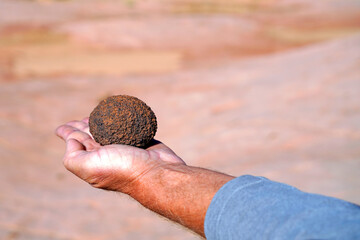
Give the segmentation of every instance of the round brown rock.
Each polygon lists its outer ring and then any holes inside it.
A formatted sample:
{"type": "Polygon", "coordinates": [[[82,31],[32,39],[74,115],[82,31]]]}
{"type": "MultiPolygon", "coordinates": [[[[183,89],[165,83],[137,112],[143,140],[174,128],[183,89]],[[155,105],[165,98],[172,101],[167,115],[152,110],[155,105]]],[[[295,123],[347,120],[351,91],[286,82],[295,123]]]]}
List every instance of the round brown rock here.
{"type": "Polygon", "coordinates": [[[100,143],[102,146],[112,144],[124,144],[139,147],[144,147],[154,138],[157,128],[157,121],[154,113],[149,106],[148,106],[142,101],[136,97],[124,95],[119,95],[115,96],[112,96],[100,102],[98,106],[90,113],[89,124],[90,131],[96,142],[100,143]]]}

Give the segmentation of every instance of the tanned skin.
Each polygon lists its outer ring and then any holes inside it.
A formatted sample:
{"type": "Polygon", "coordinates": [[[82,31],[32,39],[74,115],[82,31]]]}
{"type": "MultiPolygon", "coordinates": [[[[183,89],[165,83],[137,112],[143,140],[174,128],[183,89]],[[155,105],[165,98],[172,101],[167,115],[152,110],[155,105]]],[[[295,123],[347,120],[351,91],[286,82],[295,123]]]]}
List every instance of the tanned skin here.
{"type": "Polygon", "coordinates": [[[112,145],[102,146],[95,141],[89,132],[88,117],[80,121],[72,121],[60,126],[56,130],[56,134],[66,142],[66,150],[63,160],[64,166],[71,172],[94,187],[124,193],[130,196],[147,208],[190,229],[200,235],[204,237],[204,225],[205,215],[214,194],[226,183],[235,177],[201,168],[189,166],[169,148],[164,144],[155,140],[145,149],[124,145],[112,145]]]}

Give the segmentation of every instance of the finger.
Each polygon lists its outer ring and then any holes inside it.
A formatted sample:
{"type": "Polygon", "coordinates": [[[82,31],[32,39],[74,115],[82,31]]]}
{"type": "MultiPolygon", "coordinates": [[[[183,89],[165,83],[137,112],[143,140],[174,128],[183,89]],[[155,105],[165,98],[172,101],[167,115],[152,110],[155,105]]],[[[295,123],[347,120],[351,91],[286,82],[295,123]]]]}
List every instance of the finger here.
{"type": "Polygon", "coordinates": [[[87,124],[89,124],[89,117],[86,117],[81,121],[87,124]]]}
{"type": "Polygon", "coordinates": [[[69,137],[73,138],[75,137],[71,135],[73,134],[78,135],[79,138],[75,138],[79,141],[82,139],[84,139],[88,138],[86,133],[81,131],[81,130],[77,128],[67,124],[66,124],[59,127],[56,132],[58,136],[65,140],[66,141],[69,137]]]}
{"type": "Polygon", "coordinates": [[[86,128],[83,130],[87,133],[93,138],[92,134],[90,133],[89,124],[89,117],[86,117],[81,121],[86,124],[86,128]]]}
{"type": "Polygon", "coordinates": [[[56,135],[64,140],[61,133],[62,129],[64,125],[62,125],[58,126],[55,130],[55,133],[56,135]]]}
{"type": "Polygon", "coordinates": [[[75,131],[79,131],[79,130],[73,127],[66,124],[59,126],[56,130],[56,134],[61,138],[66,141],[68,137],[71,133],[75,131]]]}
{"type": "Polygon", "coordinates": [[[85,140],[83,141],[83,145],[85,145],[87,151],[90,151],[99,149],[101,146],[100,144],[95,141],[91,136],[90,139],[85,140]]]}
{"type": "Polygon", "coordinates": [[[77,128],[82,131],[87,132],[85,133],[89,133],[89,127],[88,123],[86,123],[82,121],[73,121],[69,122],[65,125],[73,126],[71,127],[77,128]]]}
{"type": "Polygon", "coordinates": [[[81,156],[85,151],[85,146],[75,139],[69,139],[66,143],[66,151],[65,156],[63,162],[64,166],[70,171],[77,175],[78,175],[79,170],[80,172],[82,167],[83,162],[81,156]]]}
{"type": "Polygon", "coordinates": [[[75,139],[85,146],[86,148],[86,150],[92,150],[96,149],[101,146],[100,145],[94,141],[90,135],[72,126],[66,124],[61,126],[57,129],[57,133],[59,137],[66,141],[69,139],[75,139]]]}
{"type": "Polygon", "coordinates": [[[90,151],[95,149],[101,146],[93,140],[90,135],[84,132],[77,130],[75,130],[69,134],[67,139],[71,139],[69,138],[75,139],[78,141],[86,147],[86,150],[90,151]]]}
{"type": "Polygon", "coordinates": [[[79,151],[84,151],[86,150],[85,146],[75,139],[68,139],[66,142],[66,147],[65,156],[70,156],[70,155],[75,153],[79,151]]]}
{"type": "Polygon", "coordinates": [[[82,120],[80,121],[72,121],[67,123],[67,125],[69,125],[79,129],[82,131],[86,132],[88,134],[93,138],[90,132],[89,127],[89,118],[87,117],[82,120]]]}

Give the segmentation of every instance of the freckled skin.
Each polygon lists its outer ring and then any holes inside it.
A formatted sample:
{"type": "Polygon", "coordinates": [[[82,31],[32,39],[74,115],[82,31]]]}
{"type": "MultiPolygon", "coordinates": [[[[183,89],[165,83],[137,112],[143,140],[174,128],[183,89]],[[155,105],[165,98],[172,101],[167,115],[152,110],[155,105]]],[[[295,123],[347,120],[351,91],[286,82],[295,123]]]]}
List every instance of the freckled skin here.
{"type": "Polygon", "coordinates": [[[136,97],[124,95],[119,95],[115,96],[112,96],[100,102],[98,106],[90,113],[89,124],[90,131],[96,142],[100,143],[102,146],[112,144],[123,144],[138,147],[144,147],[154,138],[157,128],[157,121],[154,113],[149,106],[148,106],[142,101],[136,97]]]}

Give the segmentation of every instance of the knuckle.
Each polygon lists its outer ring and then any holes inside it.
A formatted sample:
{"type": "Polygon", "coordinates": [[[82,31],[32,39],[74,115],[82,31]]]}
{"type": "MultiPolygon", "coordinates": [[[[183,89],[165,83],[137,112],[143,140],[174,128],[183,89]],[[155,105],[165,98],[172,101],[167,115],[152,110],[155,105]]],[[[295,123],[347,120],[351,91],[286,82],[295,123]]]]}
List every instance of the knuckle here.
{"type": "Polygon", "coordinates": [[[68,138],[70,134],[71,134],[75,131],[74,130],[72,127],[68,126],[64,126],[62,130],[65,137],[68,138]]]}

